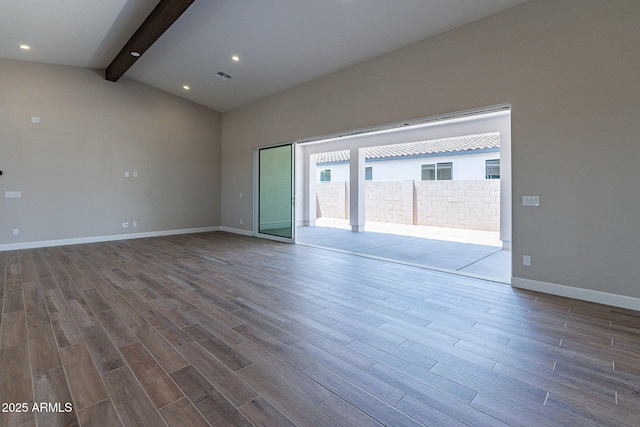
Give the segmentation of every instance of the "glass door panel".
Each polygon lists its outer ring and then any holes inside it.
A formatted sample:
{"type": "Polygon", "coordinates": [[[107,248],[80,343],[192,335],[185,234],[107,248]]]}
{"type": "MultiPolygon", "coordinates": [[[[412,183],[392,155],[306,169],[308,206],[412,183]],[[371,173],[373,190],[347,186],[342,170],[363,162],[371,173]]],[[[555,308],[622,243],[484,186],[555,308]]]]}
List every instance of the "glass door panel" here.
{"type": "Polygon", "coordinates": [[[258,234],[282,239],[293,242],[294,236],[293,204],[293,145],[288,145],[258,149],[258,234]]]}

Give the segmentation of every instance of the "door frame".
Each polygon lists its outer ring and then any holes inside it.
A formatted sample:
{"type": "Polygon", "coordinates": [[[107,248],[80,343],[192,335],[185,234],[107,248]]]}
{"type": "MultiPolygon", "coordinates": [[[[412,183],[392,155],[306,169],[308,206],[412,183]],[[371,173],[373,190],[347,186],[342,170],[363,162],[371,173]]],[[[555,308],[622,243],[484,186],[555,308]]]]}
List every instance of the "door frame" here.
{"type": "Polygon", "coordinates": [[[287,243],[296,243],[296,219],[295,198],[296,178],[295,180],[296,142],[289,142],[258,147],[253,149],[253,216],[253,236],[287,243]],[[291,147],[291,230],[291,238],[277,236],[260,232],[260,151],[272,148],[282,147],[289,146],[291,147]]]}

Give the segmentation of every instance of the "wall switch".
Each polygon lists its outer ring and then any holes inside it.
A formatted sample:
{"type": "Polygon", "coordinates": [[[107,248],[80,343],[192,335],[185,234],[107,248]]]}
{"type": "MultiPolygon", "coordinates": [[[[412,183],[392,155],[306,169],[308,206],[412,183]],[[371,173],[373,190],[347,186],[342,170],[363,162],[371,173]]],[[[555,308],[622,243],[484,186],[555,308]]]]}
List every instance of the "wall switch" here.
{"type": "Polygon", "coordinates": [[[523,196],[523,206],[539,206],[540,203],[539,196],[523,196]]]}
{"type": "Polygon", "coordinates": [[[138,172],[136,171],[133,172],[133,177],[136,178],[138,177],[138,172]]]}
{"type": "Polygon", "coordinates": [[[124,175],[127,179],[130,175],[130,173],[129,172],[125,172],[124,175]]]}
{"type": "Polygon", "coordinates": [[[243,194],[244,193],[240,192],[240,198],[243,198],[243,194]]]}
{"type": "Polygon", "coordinates": [[[21,198],[21,192],[19,191],[5,191],[5,198],[21,198]]]}
{"type": "Polygon", "coordinates": [[[531,266],[531,256],[525,255],[523,255],[523,265],[526,266],[531,266]]]}
{"type": "Polygon", "coordinates": [[[31,116],[31,123],[35,124],[39,124],[40,122],[40,117],[35,116],[31,116]]]}
{"type": "Polygon", "coordinates": [[[13,236],[18,236],[19,234],[19,229],[13,229],[12,232],[13,236]]]}
{"type": "Polygon", "coordinates": [[[244,224],[243,223],[243,221],[241,218],[240,220],[240,225],[244,224]]]}
{"type": "Polygon", "coordinates": [[[137,221],[133,221],[132,223],[132,227],[135,228],[137,227],[137,221]]]}
{"type": "Polygon", "coordinates": [[[127,228],[129,227],[129,223],[127,222],[123,222],[122,224],[122,228],[127,228]]]}

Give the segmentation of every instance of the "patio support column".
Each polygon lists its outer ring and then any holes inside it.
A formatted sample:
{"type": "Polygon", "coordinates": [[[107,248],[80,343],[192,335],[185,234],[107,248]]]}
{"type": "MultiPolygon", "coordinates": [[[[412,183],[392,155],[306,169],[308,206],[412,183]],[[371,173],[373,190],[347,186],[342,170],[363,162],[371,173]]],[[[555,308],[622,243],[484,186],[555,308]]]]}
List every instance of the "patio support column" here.
{"type": "Polygon", "coordinates": [[[365,149],[352,148],[350,151],[350,224],[353,232],[363,232],[365,223],[365,149]]]}
{"type": "Polygon", "coordinates": [[[306,191],[304,219],[303,226],[315,226],[317,215],[317,208],[316,201],[317,197],[316,190],[317,185],[316,182],[317,177],[316,166],[317,154],[312,154],[305,157],[305,168],[307,172],[306,179],[308,184],[307,187],[308,191],[306,191]]]}

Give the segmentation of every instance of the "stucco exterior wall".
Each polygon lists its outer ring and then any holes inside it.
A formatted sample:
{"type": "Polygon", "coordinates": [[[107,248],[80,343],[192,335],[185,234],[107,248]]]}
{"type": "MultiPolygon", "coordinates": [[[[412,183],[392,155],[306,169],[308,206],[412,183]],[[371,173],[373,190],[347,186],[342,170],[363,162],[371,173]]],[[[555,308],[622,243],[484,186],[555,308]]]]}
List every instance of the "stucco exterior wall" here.
{"type": "MultiPolygon", "coordinates": [[[[470,180],[485,179],[485,161],[493,159],[500,159],[500,151],[469,154],[443,155],[395,160],[389,159],[381,160],[366,160],[366,167],[372,167],[372,181],[379,181],[421,180],[421,168],[423,164],[453,163],[453,175],[455,180],[470,180]]],[[[331,170],[331,181],[345,181],[349,179],[349,162],[344,163],[329,163],[319,164],[316,169],[316,178],[319,183],[321,171],[331,170]]]]}

